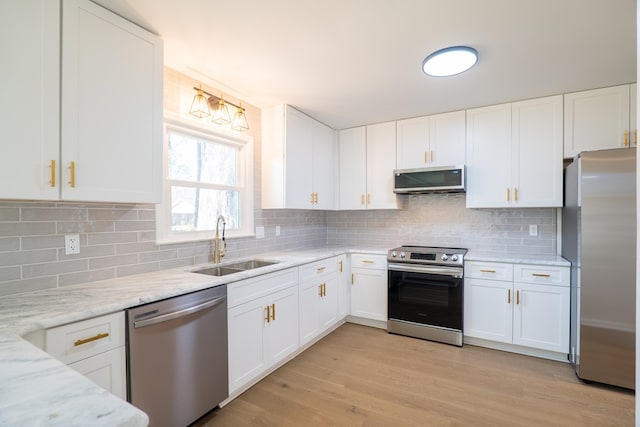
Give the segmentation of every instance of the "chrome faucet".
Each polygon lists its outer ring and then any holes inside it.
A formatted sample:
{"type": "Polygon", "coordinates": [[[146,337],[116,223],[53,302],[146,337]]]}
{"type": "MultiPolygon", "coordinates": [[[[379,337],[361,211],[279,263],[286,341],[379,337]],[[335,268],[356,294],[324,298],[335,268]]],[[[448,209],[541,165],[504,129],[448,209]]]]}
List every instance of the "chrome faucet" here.
{"type": "Polygon", "coordinates": [[[226,247],[225,232],[226,222],[223,216],[220,213],[217,218],[216,225],[216,232],[214,240],[214,263],[219,263],[226,253],[226,247]],[[219,225],[222,220],[222,236],[220,239],[219,230],[219,225]]]}

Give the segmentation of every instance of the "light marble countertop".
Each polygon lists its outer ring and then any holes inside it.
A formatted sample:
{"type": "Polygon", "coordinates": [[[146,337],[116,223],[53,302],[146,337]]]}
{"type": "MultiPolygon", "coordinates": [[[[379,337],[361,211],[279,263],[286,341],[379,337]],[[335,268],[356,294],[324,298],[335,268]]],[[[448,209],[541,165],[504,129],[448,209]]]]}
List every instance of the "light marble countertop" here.
{"type": "Polygon", "coordinates": [[[143,412],[106,391],[22,338],[28,333],[119,311],[131,307],[300,265],[349,252],[386,254],[386,249],[330,247],[302,251],[272,252],[253,257],[223,260],[222,265],[252,258],[277,261],[277,264],[221,277],[192,273],[205,265],[174,269],[10,296],[0,298],[0,426],[147,426],[149,417],[143,412]]]}
{"type": "Polygon", "coordinates": [[[570,267],[570,262],[559,255],[507,255],[487,253],[473,251],[469,251],[465,256],[465,261],[503,262],[505,263],[522,264],[532,264],[556,266],[570,267]]]}
{"type": "MultiPolygon", "coordinates": [[[[221,277],[198,274],[192,272],[211,264],[180,268],[9,296],[0,298],[0,426],[147,426],[149,417],[141,411],[104,390],[22,338],[29,333],[110,313],[147,303],[300,265],[345,253],[362,253],[386,255],[388,248],[321,247],[299,251],[270,252],[258,256],[224,260],[220,265],[251,259],[276,260],[276,264],[221,277]]],[[[510,257],[469,252],[465,259],[492,262],[533,263],[568,266],[569,262],[558,256],[541,257],[529,256],[510,257]]]]}

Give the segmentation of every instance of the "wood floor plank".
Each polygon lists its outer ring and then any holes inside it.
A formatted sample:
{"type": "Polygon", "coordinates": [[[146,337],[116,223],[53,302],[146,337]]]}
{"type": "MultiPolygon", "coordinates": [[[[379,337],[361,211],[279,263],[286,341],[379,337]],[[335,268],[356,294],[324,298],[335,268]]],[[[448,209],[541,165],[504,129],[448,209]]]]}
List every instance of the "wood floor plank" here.
{"type": "Polygon", "coordinates": [[[217,409],[198,422],[194,427],[243,426],[269,427],[330,426],[368,427],[423,426],[634,426],[634,393],[626,390],[579,382],[569,364],[471,346],[457,347],[390,334],[383,330],[346,323],[328,336],[254,386],[223,408],[217,409]]]}

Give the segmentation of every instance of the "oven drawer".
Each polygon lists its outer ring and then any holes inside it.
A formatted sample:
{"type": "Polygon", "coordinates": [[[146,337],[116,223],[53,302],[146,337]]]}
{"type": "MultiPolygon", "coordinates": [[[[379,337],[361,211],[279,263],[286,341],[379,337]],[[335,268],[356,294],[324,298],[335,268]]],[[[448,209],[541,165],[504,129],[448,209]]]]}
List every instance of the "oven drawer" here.
{"type": "Polygon", "coordinates": [[[569,286],[570,282],[570,271],[568,267],[548,266],[536,265],[516,264],[514,267],[514,281],[523,283],[542,284],[564,286],[569,286]]]}
{"type": "Polygon", "coordinates": [[[387,260],[386,255],[357,254],[351,254],[351,268],[363,268],[385,270],[387,269],[387,260]]]}
{"type": "Polygon", "coordinates": [[[513,264],[505,263],[495,263],[471,261],[467,261],[465,264],[465,269],[464,274],[466,278],[474,278],[507,281],[512,281],[514,276],[513,264]]]}

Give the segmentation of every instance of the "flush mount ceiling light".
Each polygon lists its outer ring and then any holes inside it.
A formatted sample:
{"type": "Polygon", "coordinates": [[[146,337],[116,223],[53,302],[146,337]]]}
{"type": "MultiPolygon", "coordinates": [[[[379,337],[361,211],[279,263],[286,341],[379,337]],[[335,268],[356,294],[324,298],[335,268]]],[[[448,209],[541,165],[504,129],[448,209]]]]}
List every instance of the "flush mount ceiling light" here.
{"type": "Polygon", "coordinates": [[[422,68],[425,74],[436,77],[452,76],[463,72],[471,68],[476,64],[478,57],[477,51],[473,48],[466,46],[454,46],[441,49],[427,56],[423,63],[422,68]]]}
{"type": "Polygon", "coordinates": [[[201,86],[192,88],[196,91],[190,111],[192,115],[199,118],[203,118],[211,115],[210,109],[214,110],[211,122],[221,125],[231,124],[231,128],[235,130],[242,131],[248,130],[249,128],[243,107],[224,100],[222,96],[218,97],[202,89],[201,86]],[[231,105],[237,109],[234,119],[232,123],[227,105],[231,105]]]}

